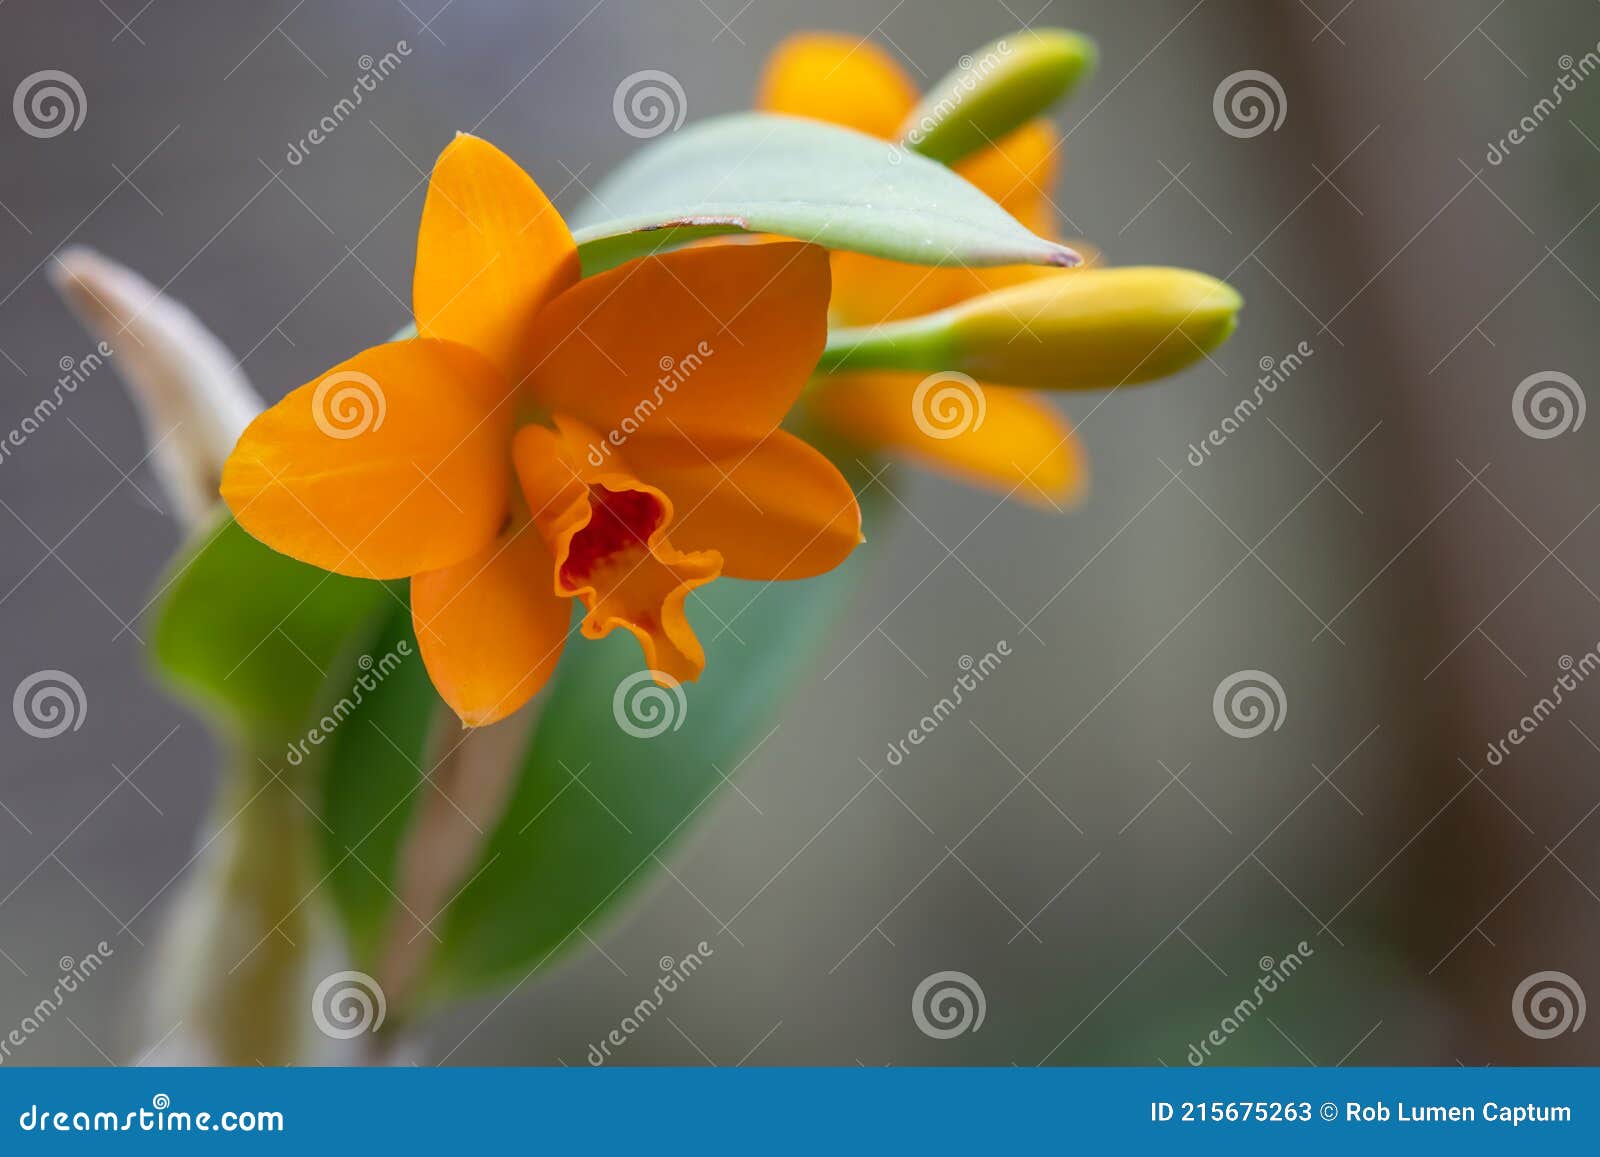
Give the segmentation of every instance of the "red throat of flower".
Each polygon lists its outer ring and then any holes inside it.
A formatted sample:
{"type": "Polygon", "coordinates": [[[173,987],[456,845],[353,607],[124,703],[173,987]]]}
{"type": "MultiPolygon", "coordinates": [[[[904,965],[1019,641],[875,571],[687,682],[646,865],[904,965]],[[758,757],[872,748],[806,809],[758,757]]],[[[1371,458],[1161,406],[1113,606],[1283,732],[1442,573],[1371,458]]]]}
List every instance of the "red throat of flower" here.
{"type": "Polygon", "coordinates": [[[681,681],[696,679],[705,665],[704,652],[686,618],[685,605],[689,592],[720,575],[723,560],[717,551],[679,552],[667,541],[666,532],[673,512],[664,494],[642,484],[617,481],[610,485],[588,483],[567,526],[571,528],[557,538],[557,592],[580,599],[588,611],[581,628],[587,638],[604,637],[620,624],[639,638],[649,667],[681,681]]]}

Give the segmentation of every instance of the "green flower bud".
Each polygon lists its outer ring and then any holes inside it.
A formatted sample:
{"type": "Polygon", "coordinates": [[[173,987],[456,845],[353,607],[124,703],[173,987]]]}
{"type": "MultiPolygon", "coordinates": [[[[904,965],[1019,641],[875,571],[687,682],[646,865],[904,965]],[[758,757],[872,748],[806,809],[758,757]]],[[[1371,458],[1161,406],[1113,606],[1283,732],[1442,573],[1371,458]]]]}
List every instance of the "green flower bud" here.
{"type": "Polygon", "coordinates": [[[908,149],[949,165],[994,142],[1048,109],[1091,72],[1097,54],[1092,40],[1059,28],[1020,32],[994,42],[962,58],[960,66],[930,88],[902,126],[902,141],[908,149]]]}

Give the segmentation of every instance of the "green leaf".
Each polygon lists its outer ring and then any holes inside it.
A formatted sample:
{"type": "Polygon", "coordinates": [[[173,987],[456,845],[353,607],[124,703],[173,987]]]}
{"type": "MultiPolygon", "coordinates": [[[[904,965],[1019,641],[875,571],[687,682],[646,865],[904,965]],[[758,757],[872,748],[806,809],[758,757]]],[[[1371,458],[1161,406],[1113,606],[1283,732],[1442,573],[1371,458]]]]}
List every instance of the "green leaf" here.
{"type": "MultiPolygon", "coordinates": [[[[305,782],[295,750],[322,751],[305,745],[332,688],[348,689],[363,668],[353,650],[394,597],[382,584],[333,575],[276,553],[222,515],[180,554],[164,584],[151,647],[155,668],[174,688],[222,725],[231,749],[220,787],[213,835],[202,845],[203,859],[175,898],[174,921],[165,932],[161,958],[182,967],[168,970],[151,999],[186,1020],[186,1030],[228,1064],[304,1062],[300,1017],[304,1017],[308,967],[339,955],[313,897],[323,879],[305,782]],[[220,970],[239,954],[236,974],[220,970]]],[[[376,759],[370,773],[379,780],[386,767],[376,759]]]]}
{"type": "Polygon", "coordinates": [[[223,718],[255,748],[264,751],[300,733],[313,709],[326,674],[353,635],[389,598],[381,584],[331,574],[277,553],[250,536],[226,516],[196,536],[194,545],[181,554],[165,582],[151,648],[158,671],[184,695],[223,718]]]}
{"type": "Polygon", "coordinates": [[[365,633],[361,660],[349,672],[353,679],[341,694],[352,707],[330,731],[322,756],[320,806],[325,867],[336,906],[358,966],[375,972],[394,913],[394,895],[399,886],[402,844],[422,799],[423,767],[443,707],[421,660],[408,607],[398,605],[365,633]],[[390,669],[389,660],[398,655],[399,661],[390,669]]]}
{"type": "Polygon", "coordinates": [[[624,163],[594,191],[594,212],[578,215],[576,235],[586,276],[700,235],[737,232],[772,233],[915,264],[981,266],[1015,264],[1072,265],[1079,259],[1070,249],[1032,234],[984,194],[945,167],[900,147],[844,128],[796,118],[746,112],[712,119],[660,139],[624,163]]]}
{"type": "Polygon", "coordinates": [[[745,754],[860,576],[860,551],[840,568],[818,579],[764,584],[723,579],[699,591],[690,612],[709,656],[705,673],[679,700],[635,681],[641,667],[638,644],[621,631],[599,643],[578,639],[568,648],[506,814],[490,837],[475,877],[457,897],[440,925],[444,941],[436,950],[426,996],[436,1000],[515,980],[546,963],[621,900],[630,886],[653,874],[654,856],[686,829],[745,754]],[[660,735],[639,738],[624,730],[614,709],[641,731],[662,728],[660,735]],[[652,697],[664,715],[648,714],[652,697]]]}
{"type": "MultiPolygon", "coordinates": [[[[272,551],[226,518],[203,533],[176,566],[158,618],[153,650],[159,670],[178,689],[223,721],[236,740],[233,759],[247,799],[277,773],[287,773],[296,783],[291,819],[320,837],[321,845],[309,838],[305,866],[279,863],[284,879],[326,880],[357,963],[373,969],[390,920],[402,841],[414,814],[425,749],[441,707],[420,657],[402,587],[386,593],[382,584],[334,575],[272,551]],[[304,814],[306,806],[317,806],[320,824],[304,814]]],[[[271,854],[288,856],[293,832],[281,828],[271,854]]],[[[303,888],[282,903],[284,913],[301,903],[303,888]]]]}
{"type": "MultiPolygon", "coordinates": [[[[705,678],[687,687],[678,725],[651,739],[624,732],[613,712],[617,689],[642,672],[638,644],[623,632],[602,642],[574,639],[553,681],[505,813],[488,838],[468,884],[435,926],[442,929],[424,1000],[460,996],[525,974],[550,959],[652,872],[653,858],[696,817],[754,740],[866,563],[857,553],[844,567],[817,579],[771,585],[723,579],[698,592],[691,613],[709,655],[705,678]]],[[[324,867],[336,910],[359,966],[377,969],[395,913],[403,844],[418,812],[421,774],[440,713],[399,592],[379,584],[335,576],[279,555],[224,519],[178,564],[160,613],[153,651],[166,677],[243,732],[242,771],[282,769],[303,759],[319,786],[304,797],[319,807],[324,867]],[[386,655],[405,656],[378,680],[386,655]]]]}
{"type": "Polygon", "coordinates": [[[949,165],[995,142],[1043,112],[1077,86],[1092,70],[1097,54],[1092,40],[1061,28],[1016,32],[963,56],[961,65],[932,86],[906,120],[902,134],[908,148],[949,165]]]}

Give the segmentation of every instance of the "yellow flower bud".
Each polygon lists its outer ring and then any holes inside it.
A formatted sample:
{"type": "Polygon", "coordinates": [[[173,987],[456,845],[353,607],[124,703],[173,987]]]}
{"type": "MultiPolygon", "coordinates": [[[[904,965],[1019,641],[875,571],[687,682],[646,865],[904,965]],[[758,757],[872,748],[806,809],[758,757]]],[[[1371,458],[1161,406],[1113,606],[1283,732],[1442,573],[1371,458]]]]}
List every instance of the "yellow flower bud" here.
{"type": "Polygon", "coordinates": [[[1216,348],[1234,331],[1242,298],[1224,282],[1197,272],[1161,267],[1133,267],[1068,272],[1039,278],[996,292],[977,296],[937,313],[878,326],[834,331],[820,366],[824,372],[867,369],[954,370],[991,384],[1047,389],[1100,389],[1152,380],[1177,372],[1216,348]]]}

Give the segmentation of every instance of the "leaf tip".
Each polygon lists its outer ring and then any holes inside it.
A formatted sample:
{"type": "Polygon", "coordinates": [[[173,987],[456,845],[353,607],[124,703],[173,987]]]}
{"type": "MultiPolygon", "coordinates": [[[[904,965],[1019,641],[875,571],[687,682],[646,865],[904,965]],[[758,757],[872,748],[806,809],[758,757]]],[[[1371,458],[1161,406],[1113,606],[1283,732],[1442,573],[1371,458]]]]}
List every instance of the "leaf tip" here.
{"type": "Polygon", "coordinates": [[[1070,268],[1080,266],[1083,262],[1083,256],[1069,246],[1056,243],[1051,245],[1044,263],[1055,267],[1070,268]]]}

